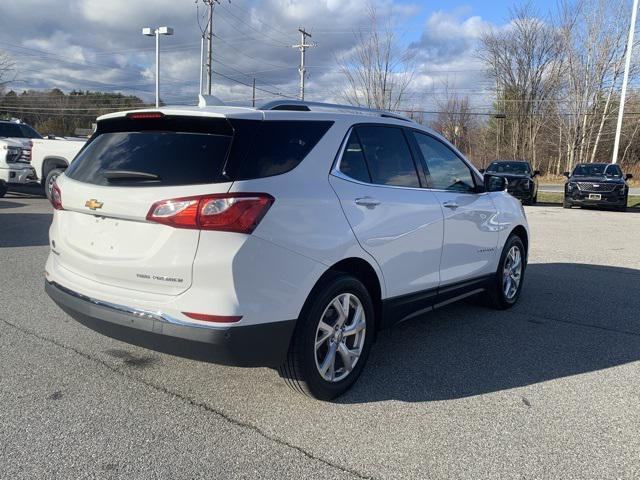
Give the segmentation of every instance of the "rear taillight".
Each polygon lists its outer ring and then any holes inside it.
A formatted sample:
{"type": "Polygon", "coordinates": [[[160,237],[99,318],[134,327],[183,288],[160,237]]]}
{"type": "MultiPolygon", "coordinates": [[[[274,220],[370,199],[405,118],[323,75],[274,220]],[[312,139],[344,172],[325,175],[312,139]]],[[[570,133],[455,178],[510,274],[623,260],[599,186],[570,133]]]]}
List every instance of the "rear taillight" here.
{"type": "Polygon", "coordinates": [[[217,194],[164,200],[153,204],[146,218],[150,221],[164,224],[179,228],[224,231],[251,234],[274,202],[274,197],[264,193],[231,193],[229,194],[217,194]]]}
{"type": "Polygon", "coordinates": [[[54,183],[52,187],[51,194],[51,198],[50,200],[52,205],[54,209],[58,210],[62,210],[63,209],[62,202],[61,190],[60,189],[56,183],[54,183]]]}

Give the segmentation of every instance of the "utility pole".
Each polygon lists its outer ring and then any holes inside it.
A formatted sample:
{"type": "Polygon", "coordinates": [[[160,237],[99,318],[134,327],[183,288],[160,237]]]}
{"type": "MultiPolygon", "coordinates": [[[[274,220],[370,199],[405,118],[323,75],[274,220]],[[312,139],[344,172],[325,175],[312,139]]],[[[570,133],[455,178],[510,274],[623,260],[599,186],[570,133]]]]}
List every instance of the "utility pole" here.
{"type": "Polygon", "coordinates": [[[220,4],[220,0],[203,0],[204,4],[208,5],[209,10],[208,15],[208,21],[206,37],[207,41],[207,64],[206,62],[207,80],[206,84],[207,95],[211,95],[212,87],[212,49],[213,27],[213,12],[215,4],[220,4]]]}
{"type": "Polygon", "coordinates": [[[305,53],[307,48],[312,48],[318,46],[314,43],[309,44],[305,43],[307,37],[311,38],[311,34],[305,31],[304,27],[300,27],[298,30],[301,35],[301,40],[299,45],[292,45],[292,48],[296,48],[300,50],[301,55],[300,60],[299,72],[300,76],[300,92],[299,94],[300,100],[304,100],[305,78],[306,71],[305,66],[305,53]]]}
{"type": "Polygon", "coordinates": [[[634,0],[631,18],[631,22],[626,50],[625,68],[621,92],[615,139],[612,159],[612,163],[617,163],[620,140],[625,103],[627,86],[632,53],[635,28],[638,8],[638,0],[634,0]]]}
{"type": "Polygon", "coordinates": [[[256,81],[254,76],[253,80],[252,89],[252,106],[255,107],[256,99],[256,81]]]}
{"type": "Polygon", "coordinates": [[[205,36],[203,32],[201,36],[200,55],[200,60],[199,83],[199,95],[202,95],[203,91],[203,83],[204,55],[204,48],[205,36]]]}

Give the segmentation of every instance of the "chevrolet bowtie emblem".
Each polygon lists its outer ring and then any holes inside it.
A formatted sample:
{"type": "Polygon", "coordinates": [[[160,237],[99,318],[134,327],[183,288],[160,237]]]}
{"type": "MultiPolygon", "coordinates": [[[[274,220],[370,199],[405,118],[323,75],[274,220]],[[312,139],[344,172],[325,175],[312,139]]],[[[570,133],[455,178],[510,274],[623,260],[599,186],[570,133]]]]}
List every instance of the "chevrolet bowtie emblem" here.
{"type": "Polygon", "coordinates": [[[95,199],[91,199],[87,201],[86,200],[85,206],[92,210],[94,210],[102,208],[103,204],[102,202],[99,202],[95,199]]]}

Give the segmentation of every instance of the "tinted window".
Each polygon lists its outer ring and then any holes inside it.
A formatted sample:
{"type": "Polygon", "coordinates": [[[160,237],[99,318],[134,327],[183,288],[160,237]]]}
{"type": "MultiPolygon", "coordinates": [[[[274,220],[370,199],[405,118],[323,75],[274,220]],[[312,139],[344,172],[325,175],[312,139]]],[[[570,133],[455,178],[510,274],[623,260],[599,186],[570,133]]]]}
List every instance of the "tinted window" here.
{"type": "Polygon", "coordinates": [[[237,180],[244,180],[267,177],[288,172],[297,166],[315,146],[334,122],[306,121],[266,121],[264,122],[242,122],[242,141],[247,141],[251,143],[245,158],[234,158],[232,164],[228,165],[226,171],[228,175],[237,180]],[[252,129],[257,131],[252,133],[252,129]]]}
{"type": "Polygon", "coordinates": [[[371,180],[361,145],[358,137],[355,131],[352,131],[340,162],[340,171],[346,175],[356,180],[369,183],[371,180]]]}
{"type": "Polygon", "coordinates": [[[458,191],[474,191],[475,185],[472,174],[468,166],[450,149],[445,145],[431,136],[414,132],[414,135],[424,159],[428,172],[429,187],[436,189],[458,191]]]}
{"type": "Polygon", "coordinates": [[[76,180],[97,185],[128,186],[168,186],[213,183],[220,181],[221,172],[231,140],[231,136],[180,132],[152,131],[140,132],[111,132],[98,135],[78,156],[67,170],[66,175],[76,180]],[[137,172],[157,177],[148,178],[124,175],[119,178],[110,178],[114,171],[137,172]]]}
{"type": "Polygon", "coordinates": [[[486,171],[490,173],[501,173],[524,174],[530,174],[531,170],[528,163],[524,162],[509,162],[502,161],[498,162],[493,162],[487,167],[486,171]]]}
{"type": "Polygon", "coordinates": [[[617,165],[601,163],[592,163],[588,164],[578,164],[575,168],[573,172],[573,176],[600,176],[604,175],[617,176],[621,176],[622,172],[617,165]]]}
{"type": "Polygon", "coordinates": [[[166,116],[160,119],[134,119],[120,117],[99,122],[97,132],[67,170],[65,174],[74,179],[92,184],[122,186],[168,186],[215,183],[264,177],[286,172],[297,166],[331,126],[332,122],[266,122],[254,120],[234,120],[193,117],[166,116]],[[133,178],[118,173],[119,178],[114,178],[113,170],[148,174],[158,178],[133,178]]]}
{"type": "Polygon", "coordinates": [[[371,177],[373,183],[385,185],[413,187],[419,187],[420,184],[410,150],[401,128],[369,126],[359,126],[356,130],[362,146],[371,177]]]}
{"type": "Polygon", "coordinates": [[[609,164],[605,170],[605,175],[617,177],[621,177],[622,175],[622,171],[618,164],[609,164]]]}
{"type": "Polygon", "coordinates": [[[40,139],[43,137],[31,127],[27,125],[21,124],[20,127],[23,137],[24,138],[36,139],[40,139]]]}
{"type": "Polygon", "coordinates": [[[37,132],[27,125],[14,123],[0,123],[0,137],[27,138],[42,138],[37,132]]]}

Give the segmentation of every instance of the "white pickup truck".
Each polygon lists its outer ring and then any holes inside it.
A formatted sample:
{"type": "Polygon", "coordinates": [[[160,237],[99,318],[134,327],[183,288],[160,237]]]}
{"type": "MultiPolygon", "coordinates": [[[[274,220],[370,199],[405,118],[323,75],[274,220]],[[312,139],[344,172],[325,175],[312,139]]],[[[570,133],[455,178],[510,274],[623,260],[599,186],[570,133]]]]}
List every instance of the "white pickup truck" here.
{"type": "Polygon", "coordinates": [[[0,136],[17,143],[30,151],[30,162],[35,172],[35,180],[43,186],[47,197],[50,197],[51,188],[56,179],[68,166],[86,142],[87,138],[69,137],[57,137],[49,136],[45,138],[28,125],[17,121],[0,121],[0,136]]]}
{"type": "Polygon", "coordinates": [[[68,138],[54,137],[56,138],[38,139],[32,140],[32,149],[31,164],[35,170],[37,176],[44,189],[48,198],[50,198],[51,189],[57,177],[64,172],[71,162],[87,141],[87,139],[79,138],[68,138]]]}
{"type": "Polygon", "coordinates": [[[29,130],[26,125],[13,122],[0,121],[0,197],[4,197],[7,192],[12,185],[22,185],[36,181],[36,175],[34,170],[31,166],[31,146],[20,137],[30,134],[29,130]],[[16,136],[20,138],[12,138],[16,136]]]}
{"type": "Polygon", "coordinates": [[[0,198],[6,194],[11,185],[21,184],[22,185],[29,183],[36,182],[36,175],[34,170],[30,164],[30,149],[25,147],[19,142],[6,138],[0,138],[0,198]]]}

